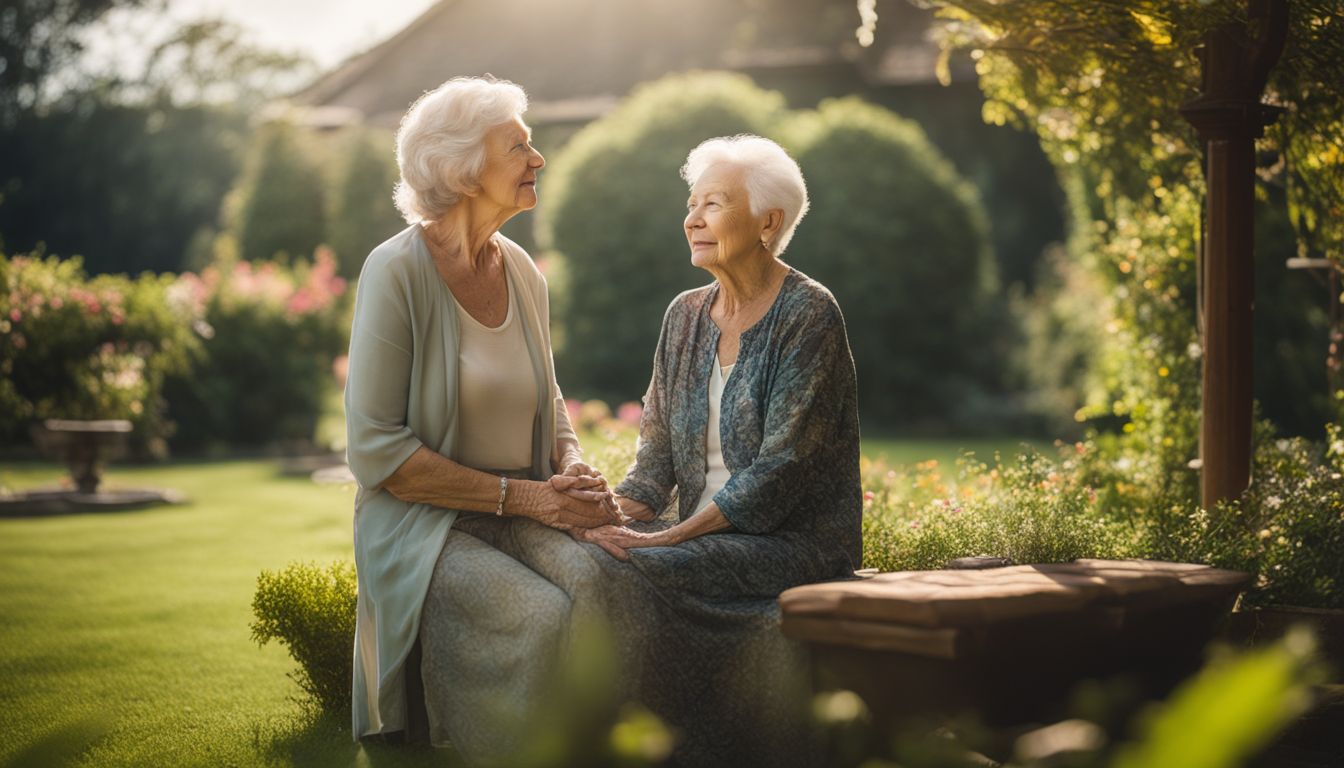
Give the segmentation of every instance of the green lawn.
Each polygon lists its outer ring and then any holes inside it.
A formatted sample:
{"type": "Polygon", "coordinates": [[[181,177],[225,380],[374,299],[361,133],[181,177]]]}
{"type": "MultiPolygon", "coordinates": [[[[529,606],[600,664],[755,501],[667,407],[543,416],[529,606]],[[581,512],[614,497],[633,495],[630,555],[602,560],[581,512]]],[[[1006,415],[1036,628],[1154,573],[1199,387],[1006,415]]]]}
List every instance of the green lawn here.
{"type": "MultiPolygon", "coordinates": [[[[444,760],[432,752],[377,745],[358,747],[350,741],[344,720],[312,720],[294,700],[299,689],[286,675],[294,666],[280,646],[257,647],[250,639],[250,603],[258,572],[298,560],[326,561],[350,557],[352,488],[319,486],[304,478],[282,478],[268,461],[242,461],[112,469],[108,485],[176,488],[192,499],[189,504],[140,511],[0,520],[0,710],[5,713],[5,738],[0,739],[0,765],[250,766],[257,765],[419,765],[444,760]]],[[[953,460],[961,447],[985,451],[985,441],[899,442],[869,442],[868,451],[898,462],[931,458],[953,460]]],[[[57,481],[62,471],[51,465],[0,465],[0,487],[20,489],[57,481]]],[[[991,445],[1012,448],[1010,440],[991,445]]]]}

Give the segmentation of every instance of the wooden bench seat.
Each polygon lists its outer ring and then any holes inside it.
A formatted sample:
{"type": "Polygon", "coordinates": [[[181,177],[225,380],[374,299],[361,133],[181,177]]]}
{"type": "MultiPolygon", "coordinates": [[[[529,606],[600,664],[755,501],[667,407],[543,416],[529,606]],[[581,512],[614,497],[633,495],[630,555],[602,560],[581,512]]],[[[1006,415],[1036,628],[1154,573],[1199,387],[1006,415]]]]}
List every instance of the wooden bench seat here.
{"type": "Polygon", "coordinates": [[[995,720],[1027,720],[1059,705],[1080,679],[1126,674],[1146,688],[1162,690],[1198,665],[1205,645],[1250,578],[1247,574],[1197,565],[1133,560],[1081,560],[1070,563],[1005,567],[988,570],[956,570],[886,573],[867,579],[811,585],[788,590],[780,598],[784,634],[812,645],[819,688],[848,687],[891,714],[975,709],[995,720]]]}

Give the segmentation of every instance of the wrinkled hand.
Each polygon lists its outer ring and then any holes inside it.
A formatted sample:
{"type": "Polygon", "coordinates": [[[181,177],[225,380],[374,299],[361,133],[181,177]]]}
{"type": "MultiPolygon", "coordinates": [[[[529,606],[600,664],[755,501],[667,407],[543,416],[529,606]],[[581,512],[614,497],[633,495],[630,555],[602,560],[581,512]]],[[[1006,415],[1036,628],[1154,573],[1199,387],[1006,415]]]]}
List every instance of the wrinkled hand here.
{"type": "Polygon", "coordinates": [[[578,540],[596,544],[617,559],[623,561],[628,561],[630,557],[628,550],[638,548],[662,546],[671,546],[675,544],[668,530],[646,533],[615,525],[605,525],[598,527],[570,531],[572,535],[578,540]]]}
{"type": "Polygon", "coordinates": [[[608,525],[618,521],[618,510],[609,490],[587,487],[591,479],[556,475],[548,481],[529,485],[530,492],[524,502],[527,516],[549,526],[564,530],[608,525]]]}

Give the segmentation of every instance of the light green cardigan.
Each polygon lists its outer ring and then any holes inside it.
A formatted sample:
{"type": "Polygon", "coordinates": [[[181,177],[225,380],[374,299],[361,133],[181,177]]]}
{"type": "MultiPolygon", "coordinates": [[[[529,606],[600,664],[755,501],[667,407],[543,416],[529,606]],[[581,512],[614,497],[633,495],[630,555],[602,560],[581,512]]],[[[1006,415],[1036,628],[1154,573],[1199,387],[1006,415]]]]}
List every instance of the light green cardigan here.
{"type": "MultiPolygon", "coordinates": [[[[457,455],[457,399],[459,330],[455,299],[438,274],[417,224],[375,248],[364,265],[357,288],[345,398],[349,465],[359,484],[354,513],[354,545],[358,584],[352,711],[354,737],[404,729],[406,724],[405,661],[418,635],[422,606],[435,564],[458,511],[399,500],[380,486],[422,444],[453,460],[457,455]]],[[[498,234],[508,279],[514,284],[532,367],[518,374],[536,376],[539,392],[550,392],[539,400],[533,434],[533,476],[546,477],[552,473],[552,456],[557,437],[574,436],[555,377],[550,343],[548,294],[545,280],[524,249],[498,234]]]]}

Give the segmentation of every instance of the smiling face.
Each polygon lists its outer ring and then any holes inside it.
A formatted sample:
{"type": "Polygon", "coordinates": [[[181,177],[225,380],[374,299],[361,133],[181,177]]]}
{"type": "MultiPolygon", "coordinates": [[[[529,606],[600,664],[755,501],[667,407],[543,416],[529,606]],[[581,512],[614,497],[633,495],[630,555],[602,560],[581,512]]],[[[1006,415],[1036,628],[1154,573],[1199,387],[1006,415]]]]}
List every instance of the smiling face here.
{"type": "Polygon", "coordinates": [[[691,263],[702,268],[731,268],[744,260],[764,254],[762,239],[769,222],[768,213],[759,217],[753,215],[744,181],[745,172],[740,166],[729,163],[718,163],[708,167],[695,181],[687,204],[688,210],[684,226],[691,252],[691,263]]]}
{"type": "Polygon", "coordinates": [[[536,181],[538,173],[545,164],[544,158],[531,144],[531,132],[519,115],[512,120],[490,128],[485,138],[486,160],[478,180],[479,190],[475,196],[482,202],[489,202],[509,212],[532,209],[537,203],[536,181]]]}

